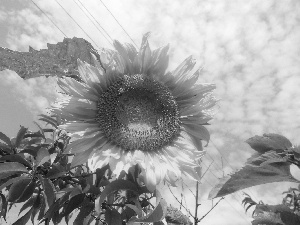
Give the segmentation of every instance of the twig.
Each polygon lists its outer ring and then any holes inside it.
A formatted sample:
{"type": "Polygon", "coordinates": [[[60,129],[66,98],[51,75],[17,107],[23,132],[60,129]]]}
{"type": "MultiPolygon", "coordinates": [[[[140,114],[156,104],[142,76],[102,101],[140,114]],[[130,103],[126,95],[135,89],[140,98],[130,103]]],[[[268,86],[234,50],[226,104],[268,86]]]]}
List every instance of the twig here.
{"type": "Polygon", "coordinates": [[[198,221],[199,222],[207,216],[219,203],[220,201],[224,199],[224,197],[223,197],[220,199],[219,200],[206,214],[199,219],[198,218],[197,223],[194,224],[198,224],[198,221]]]}
{"type": "Polygon", "coordinates": [[[182,205],[178,199],[174,194],[170,188],[169,184],[168,187],[171,193],[178,203],[181,204],[181,205],[189,214],[193,219],[194,217],[187,208],[183,205],[182,205]]]}

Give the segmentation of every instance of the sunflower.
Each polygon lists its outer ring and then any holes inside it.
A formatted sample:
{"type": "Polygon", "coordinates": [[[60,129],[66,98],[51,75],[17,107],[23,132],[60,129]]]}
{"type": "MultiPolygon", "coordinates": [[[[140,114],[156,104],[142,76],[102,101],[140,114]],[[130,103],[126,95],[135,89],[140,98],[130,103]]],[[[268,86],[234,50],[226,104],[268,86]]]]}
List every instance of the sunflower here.
{"type": "Polygon", "coordinates": [[[199,167],[199,160],[204,154],[201,141],[209,142],[209,133],[204,126],[212,117],[216,100],[212,95],[215,84],[201,84],[197,83],[200,74],[199,70],[192,73],[195,63],[191,55],[172,72],[166,72],[169,60],[168,51],[169,45],[151,51],[148,42],[148,33],[143,37],[141,46],[139,51],[131,44],[122,45],[118,40],[113,43],[116,50],[102,50],[99,61],[93,54],[94,66],[78,61],[81,82],[67,77],[58,79],[58,84],[65,93],[64,97],[58,100],[58,106],[54,107],[53,111],[64,119],[65,123],[59,128],[66,130],[71,137],[71,142],[68,147],[68,151],[75,154],[72,165],[87,162],[91,170],[95,170],[108,164],[117,177],[123,169],[127,174],[130,167],[136,165],[140,167],[142,180],[149,190],[154,190],[157,184],[164,180],[171,183],[183,174],[195,179],[200,179],[194,169],[199,167]]]}

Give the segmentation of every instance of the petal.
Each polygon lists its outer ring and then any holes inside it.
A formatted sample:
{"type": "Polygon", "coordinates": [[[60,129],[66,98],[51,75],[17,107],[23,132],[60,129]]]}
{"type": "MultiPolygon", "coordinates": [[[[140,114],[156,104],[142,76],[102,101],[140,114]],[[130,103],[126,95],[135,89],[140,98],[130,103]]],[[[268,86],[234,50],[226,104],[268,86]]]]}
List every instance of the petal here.
{"type": "Polygon", "coordinates": [[[181,63],[173,72],[174,78],[176,79],[176,83],[181,82],[182,82],[187,79],[189,79],[188,73],[189,75],[189,73],[193,68],[196,63],[196,61],[190,56],[181,63]]]}
{"type": "Polygon", "coordinates": [[[196,124],[184,124],[183,126],[189,134],[193,135],[196,138],[200,138],[198,139],[204,140],[208,143],[210,139],[210,135],[208,131],[204,126],[196,124]]]}

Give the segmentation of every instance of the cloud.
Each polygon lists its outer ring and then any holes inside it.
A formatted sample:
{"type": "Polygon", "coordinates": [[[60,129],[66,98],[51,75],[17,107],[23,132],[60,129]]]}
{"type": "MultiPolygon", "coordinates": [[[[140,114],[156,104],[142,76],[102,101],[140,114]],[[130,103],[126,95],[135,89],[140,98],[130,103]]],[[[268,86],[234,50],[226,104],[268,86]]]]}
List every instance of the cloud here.
{"type": "MultiPolygon", "coordinates": [[[[201,77],[201,82],[217,83],[216,95],[220,100],[218,112],[208,128],[212,135],[212,141],[207,148],[208,154],[204,159],[205,168],[212,162],[211,171],[204,176],[211,185],[217,184],[217,178],[234,170],[240,168],[253,151],[244,141],[252,136],[270,132],[283,134],[295,144],[299,144],[298,138],[300,111],[300,86],[299,46],[298,41],[300,37],[299,18],[300,3],[295,0],[280,1],[272,0],[261,1],[257,0],[247,2],[242,0],[224,1],[209,0],[205,1],[190,0],[185,2],[170,0],[162,1],[130,0],[126,1],[103,1],[138,45],[141,41],[141,35],[151,30],[150,46],[154,48],[170,43],[170,71],[191,54],[198,60],[198,66],[204,66],[201,77]]],[[[8,23],[7,47],[22,51],[27,50],[29,45],[37,49],[46,47],[46,42],[55,43],[63,40],[63,34],[33,5],[29,5],[24,8],[16,10],[8,10],[0,9],[0,23],[8,23]]],[[[95,46],[112,48],[111,46],[74,2],[70,0],[59,2],[93,40],[97,46],[92,41],[72,20],[55,1],[35,1],[69,37],[83,37],[95,46]]],[[[24,81],[15,74],[9,78],[7,74],[5,83],[13,88],[18,98],[23,100],[32,111],[39,112],[53,100],[55,95],[47,87],[52,84],[48,78],[39,78],[33,81],[24,81]]],[[[89,11],[112,37],[123,42],[132,42],[124,32],[101,3],[101,1],[84,1],[85,6],[89,11]]],[[[202,221],[206,224],[245,224],[244,220],[225,201],[202,221]]],[[[287,184],[282,185],[276,184],[276,194],[273,193],[273,185],[250,189],[258,199],[278,200],[282,197],[278,190],[284,191],[287,184]],[[272,192],[266,192],[269,188],[272,192]]],[[[200,192],[203,203],[211,186],[203,181],[200,192]]],[[[244,209],[233,199],[229,198],[229,203],[233,202],[242,214],[244,209]]],[[[210,206],[211,202],[206,202],[200,210],[203,214],[210,206]]],[[[192,201],[194,196],[186,192],[186,198],[192,201]]],[[[175,204],[175,200],[170,197],[170,202],[175,204]]]]}
{"type": "Polygon", "coordinates": [[[51,103],[53,103],[59,95],[58,90],[59,90],[56,83],[56,79],[52,77],[47,78],[45,77],[32,78],[27,80],[24,80],[18,76],[15,72],[7,70],[0,72],[1,84],[2,85],[10,89],[11,93],[15,95],[15,98],[19,100],[21,104],[23,104],[28,110],[32,112],[33,115],[37,115],[42,113],[46,113],[51,103]]]}

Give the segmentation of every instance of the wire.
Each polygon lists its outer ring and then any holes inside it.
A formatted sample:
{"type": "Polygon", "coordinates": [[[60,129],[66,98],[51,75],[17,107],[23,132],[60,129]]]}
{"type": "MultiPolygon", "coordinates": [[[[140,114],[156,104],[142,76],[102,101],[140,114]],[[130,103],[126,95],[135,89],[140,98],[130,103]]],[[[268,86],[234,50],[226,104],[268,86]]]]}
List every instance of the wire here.
{"type": "Polygon", "coordinates": [[[64,10],[67,15],[68,13],[68,15],[77,25],[85,34],[88,38],[89,36],[89,38],[95,45],[96,46],[97,46],[99,50],[100,48],[95,42],[85,31],[76,21],[65,9],[57,0],[55,0],[58,5],[60,5],[60,7],[64,10]]]}
{"type": "Polygon", "coordinates": [[[113,14],[103,2],[102,0],[100,0],[100,1],[107,10],[119,25],[123,30],[126,34],[131,40],[136,47],[138,48],[137,44],[136,44],[129,34],[128,34],[124,28],[119,22],[113,14]]]}
{"type": "Polygon", "coordinates": [[[29,0],[45,15],[51,22],[64,36],[68,38],[68,36],[57,26],[54,22],[41,8],[32,0],[29,0]]]}
{"type": "Polygon", "coordinates": [[[109,44],[113,46],[112,41],[113,43],[113,39],[111,37],[101,25],[89,11],[82,3],[80,0],[77,1],[80,3],[81,7],[82,6],[81,8],[78,3],[74,0],[73,0],[84,14],[86,15],[96,28],[108,42],[109,44]],[[106,37],[102,31],[98,28],[98,26],[101,28],[110,39],[110,40],[106,37]],[[99,25],[97,26],[95,23],[91,18],[86,14],[88,13],[97,23],[99,25]],[[86,10],[87,12],[87,13],[82,9],[82,7],[86,10]]]}

